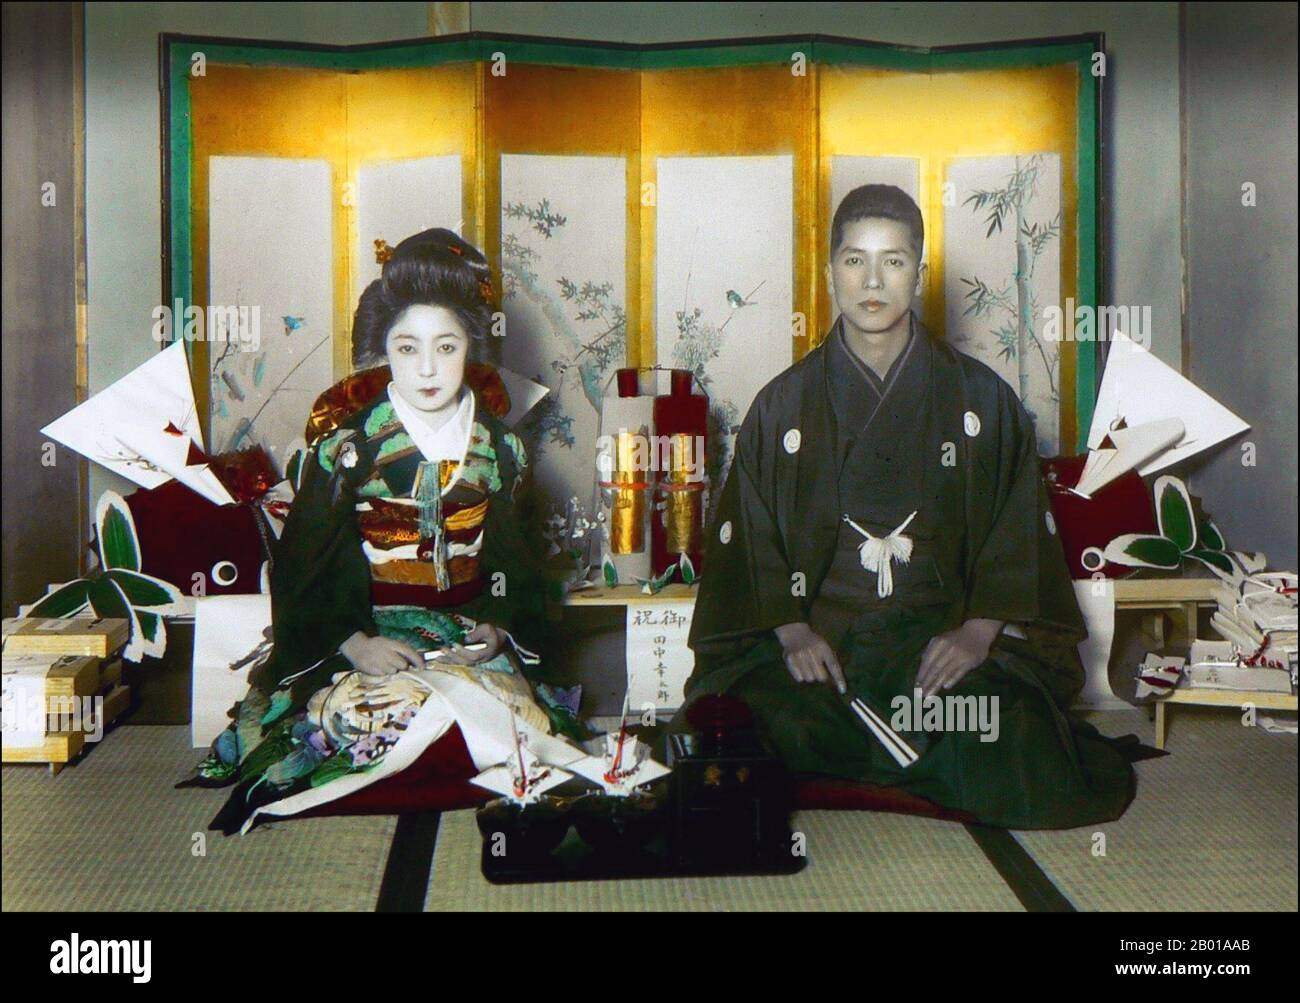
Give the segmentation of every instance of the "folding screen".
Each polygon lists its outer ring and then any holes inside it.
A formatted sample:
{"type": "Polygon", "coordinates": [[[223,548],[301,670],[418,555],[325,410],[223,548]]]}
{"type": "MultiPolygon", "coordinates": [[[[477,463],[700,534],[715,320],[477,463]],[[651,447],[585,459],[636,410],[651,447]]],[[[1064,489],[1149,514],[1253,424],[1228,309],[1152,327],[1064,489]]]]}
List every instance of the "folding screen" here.
{"type": "Polygon", "coordinates": [[[375,241],[393,243],[428,226],[448,226],[485,249],[499,282],[506,335],[493,345],[499,363],[552,389],[527,422],[541,486],[553,502],[589,497],[599,401],[613,370],[623,365],[690,368],[710,395],[716,475],[726,465],[732,435],[760,386],[820,341],[834,316],[824,277],[833,208],[850,188],[870,181],[895,183],[915,197],[925,216],[928,279],[918,311],[930,328],[999,371],[1037,419],[1040,453],[1075,452],[1089,427],[1095,394],[1094,343],[1049,338],[1048,311],[1098,303],[1099,35],[931,51],[824,37],[773,38],[646,47],[473,34],[387,45],[340,48],[163,36],[167,302],[260,305],[260,345],[195,340],[191,354],[213,449],[261,442],[281,457],[317,393],[351,369],[350,323],[359,292],[378,274],[375,241]]]}

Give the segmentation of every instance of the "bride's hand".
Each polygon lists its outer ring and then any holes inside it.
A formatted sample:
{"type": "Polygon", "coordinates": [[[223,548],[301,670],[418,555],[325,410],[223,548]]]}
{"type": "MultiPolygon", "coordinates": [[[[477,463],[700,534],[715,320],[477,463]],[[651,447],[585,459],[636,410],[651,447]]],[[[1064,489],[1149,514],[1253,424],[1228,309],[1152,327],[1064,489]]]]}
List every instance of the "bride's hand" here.
{"type": "Polygon", "coordinates": [[[339,650],[357,670],[368,675],[379,676],[390,675],[411,668],[423,668],[425,664],[423,657],[412,647],[400,641],[380,636],[369,637],[359,631],[341,645],[339,650]]]}
{"type": "Polygon", "coordinates": [[[506,633],[490,623],[481,622],[465,635],[464,644],[454,644],[446,648],[442,660],[462,665],[473,665],[488,661],[500,653],[506,643],[506,633]],[[468,650],[466,645],[484,643],[486,646],[480,650],[468,650]]]}

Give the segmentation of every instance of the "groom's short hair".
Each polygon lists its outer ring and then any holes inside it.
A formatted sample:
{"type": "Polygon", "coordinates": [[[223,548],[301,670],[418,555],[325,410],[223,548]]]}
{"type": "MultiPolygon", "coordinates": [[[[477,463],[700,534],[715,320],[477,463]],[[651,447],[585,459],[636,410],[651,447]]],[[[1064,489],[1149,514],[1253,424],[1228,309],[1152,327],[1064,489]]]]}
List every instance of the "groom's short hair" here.
{"type": "Polygon", "coordinates": [[[842,243],[844,228],[853,221],[869,218],[884,218],[898,221],[907,225],[914,241],[917,257],[921,258],[924,242],[924,224],[920,210],[915,201],[903,190],[893,185],[869,184],[852,189],[841,201],[834,214],[831,231],[830,253],[833,257],[842,243]]]}

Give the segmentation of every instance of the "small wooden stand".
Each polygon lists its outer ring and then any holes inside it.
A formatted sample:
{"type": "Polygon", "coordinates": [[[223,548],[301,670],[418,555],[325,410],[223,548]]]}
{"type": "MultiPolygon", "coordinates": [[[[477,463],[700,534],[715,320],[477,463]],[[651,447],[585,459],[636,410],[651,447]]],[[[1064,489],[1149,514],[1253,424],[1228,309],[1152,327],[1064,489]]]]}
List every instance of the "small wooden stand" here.
{"type": "Polygon", "coordinates": [[[1155,704],[1156,749],[1164,749],[1167,731],[1168,707],[1173,704],[1230,707],[1241,709],[1250,704],[1257,709],[1269,709],[1297,711],[1297,695],[1284,693],[1198,688],[1179,688],[1155,704]]]}
{"type": "MultiPolygon", "coordinates": [[[[1190,648],[1191,642],[1198,638],[1200,607],[1218,608],[1213,592],[1220,582],[1215,578],[1144,578],[1115,580],[1116,610],[1136,610],[1150,612],[1144,628],[1157,647],[1190,648]],[[1165,630],[1164,616],[1170,617],[1171,629],[1165,630]]],[[[1156,731],[1155,742],[1157,749],[1164,749],[1168,730],[1169,706],[1175,704],[1242,708],[1252,704],[1256,709],[1297,710],[1297,695],[1284,693],[1194,688],[1180,688],[1153,704],[1156,731]]]]}

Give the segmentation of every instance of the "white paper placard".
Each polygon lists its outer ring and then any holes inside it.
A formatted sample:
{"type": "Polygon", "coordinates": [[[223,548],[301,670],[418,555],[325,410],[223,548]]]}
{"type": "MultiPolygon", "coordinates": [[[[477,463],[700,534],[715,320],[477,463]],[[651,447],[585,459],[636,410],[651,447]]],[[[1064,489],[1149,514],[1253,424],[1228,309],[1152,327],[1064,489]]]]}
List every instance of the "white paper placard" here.
{"type": "Polygon", "coordinates": [[[0,732],[5,748],[39,747],[44,744],[47,722],[46,677],[51,666],[63,656],[33,654],[17,656],[6,656],[3,663],[2,688],[0,695],[0,732]]]}
{"type": "Polygon", "coordinates": [[[694,654],[686,644],[694,605],[688,603],[662,603],[627,606],[626,635],[626,660],[628,675],[628,696],[629,714],[637,717],[647,705],[653,705],[657,711],[675,710],[682,705],[684,686],[694,667],[694,654]]]}
{"type": "Polygon", "coordinates": [[[1080,705],[1099,710],[1128,709],[1131,705],[1117,696],[1110,686],[1108,672],[1115,632],[1115,600],[1113,579],[1093,580],[1073,581],[1076,596],[1089,635],[1078,647],[1086,674],[1085,685],[1077,700],[1080,705]]]}
{"type": "Polygon", "coordinates": [[[246,694],[249,685],[248,674],[252,667],[271,652],[271,598],[269,594],[203,597],[195,601],[195,634],[192,676],[192,702],[191,725],[193,747],[207,747],[231,722],[226,712],[246,694]]]}

